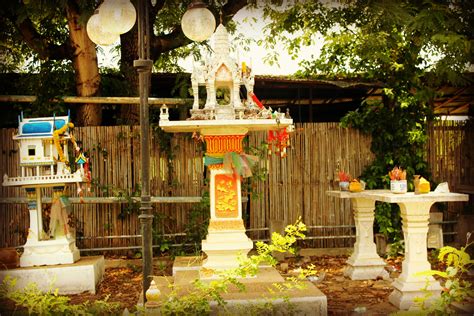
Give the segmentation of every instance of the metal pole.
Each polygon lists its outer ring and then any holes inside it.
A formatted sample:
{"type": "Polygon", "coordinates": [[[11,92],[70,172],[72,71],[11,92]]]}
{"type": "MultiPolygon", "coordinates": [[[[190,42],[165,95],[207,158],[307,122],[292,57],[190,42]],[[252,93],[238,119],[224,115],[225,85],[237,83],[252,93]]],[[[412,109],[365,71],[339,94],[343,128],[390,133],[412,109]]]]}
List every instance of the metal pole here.
{"type": "Polygon", "coordinates": [[[151,76],[152,62],[149,58],[149,47],[148,38],[149,40],[148,13],[147,0],[138,0],[138,12],[137,16],[138,24],[138,33],[139,59],[134,61],[134,65],[139,75],[140,118],[141,150],[141,200],[139,220],[141,224],[142,244],[143,272],[143,302],[146,303],[146,292],[150,286],[152,274],[152,226],[153,218],[150,193],[150,181],[149,176],[150,170],[149,129],[149,114],[148,101],[150,80],[151,76]]]}

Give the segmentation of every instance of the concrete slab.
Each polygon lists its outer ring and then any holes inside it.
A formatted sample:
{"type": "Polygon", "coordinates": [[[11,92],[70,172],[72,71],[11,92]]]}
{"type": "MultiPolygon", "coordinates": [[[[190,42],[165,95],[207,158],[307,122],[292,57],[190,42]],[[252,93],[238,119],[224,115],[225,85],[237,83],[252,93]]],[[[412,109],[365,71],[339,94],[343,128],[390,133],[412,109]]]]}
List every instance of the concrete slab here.
{"type": "Polygon", "coordinates": [[[39,289],[43,291],[47,291],[51,289],[58,289],[60,294],[76,294],[84,292],[96,293],[96,286],[101,281],[105,271],[105,262],[103,256],[93,256],[89,257],[83,257],[73,264],[65,264],[52,266],[26,267],[0,271],[0,282],[2,282],[7,275],[17,280],[15,289],[20,290],[24,288],[30,283],[36,283],[39,289]]]}
{"type": "MultiPolygon", "coordinates": [[[[269,312],[273,315],[286,315],[290,314],[301,315],[327,315],[327,298],[314,284],[308,281],[303,281],[304,288],[300,289],[295,288],[280,293],[275,285],[283,285],[285,280],[274,267],[264,267],[259,269],[259,273],[255,277],[241,278],[238,280],[245,285],[246,290],[242,292],[234,285],[229,286],[228,291],[222,294],[222,296],[226,302],[225,310],[214,301],[210,302],[213,316],[224,313],[231,315],[238,315],[259,314],[262,312],[269,312]]],[[[165,301],[173,289],[178,291],[179,295],[184,295],[193,291],[194,289],[193,281],[200,278],[200,273],[199,268],[196,263],[192,258],[178,260],[177,270],[175,270],[173,277],[154,277],[154,280],[162,295],[160,300],[165,301]],[[185,269],[191,261],[190,268],[185,269]]],[[[201,278],[201,282],[212,282],[216,278],[201,278]]],[[[154,311],[150,310],[151,314],[155,312],[159,313],[159,308],[155,307],[154,311]]]]}
{"type": "Polygon", "coordinates": [[[174,277],[177,272],[181,271],[196,270],[196,271],[200,270],[202,265],[203,257],[199,256],[182,256],[180,257],[176,257],[174,261],[172,271],[174,277]]]}

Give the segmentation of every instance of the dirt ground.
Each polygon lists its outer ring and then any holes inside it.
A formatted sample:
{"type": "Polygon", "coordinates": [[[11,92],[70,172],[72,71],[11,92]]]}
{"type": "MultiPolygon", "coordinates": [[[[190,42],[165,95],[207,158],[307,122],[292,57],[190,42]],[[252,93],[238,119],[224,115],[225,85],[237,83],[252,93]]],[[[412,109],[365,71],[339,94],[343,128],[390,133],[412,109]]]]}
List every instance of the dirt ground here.
{"type": "MultiPolygon", "coordinates": [[[[328,315],[349,315],[361,313],[366,313],[372,315],[385,315],[398,310],[388,302],[388,296],[391,292],[390,284],[393,280],[383,280],[353,281],[343,276],[343,270],[348,256],[313,256],[297,259],[293,258],[285,259],[282,265],[277,265],[283,275],[290,273],[292,269],[314,263],[318,272],[318,280],[314,281],[315,285],[327,296],[328,304],[328,315]]],[[[103,299],[108,296],[109,302],[119,302],[122,307],[127,309],[131,312],[136,310],[136,306],[141,289],[142,278],[140,261],[134,260],[121,260],[120,267],[107,267],[102,281],[99,285],[96,294],[85,293],[69,296],[72,304],[103,299]]],[[[165,259],[154,265],[154,275],[171,275],[172,261],[165,259]]],[[[390,260],[387,267],[391,272],[391,277],[396,277],[402,261],[390,260]]],[[[8,315],[5,310],[0,309],[0,315],[8,315]]],[[[2,305],[6,308],[8,304],[4,301],[2,305]]]]}
{"type": "MultiPolygon", "coordinates": [[[[387,269],[390,273],[390,279],[384,280],[353,281],[343,276],[343,270],[348,256],[311,256],[298,259],[294,258],[284,259],[277,267],[283,275],[291,273],[292,269],[314,263],[318,272],[318,279],[312,282],[327,296],[328,304],[328,315],[354,315],[358,314],[375,315],[387,315],[398,310],[388,302],[388,297],[392,290],[390,284],[399,273],[401,264],[401,258],[387,260],[387,269]]],[[[108,296],[108,301],[120,303],[122,307],[132,312],[136,310],[136,306],[141,289],[142,278],[140,261],[134,260],[120,260],[120,264],[113,267],[109,264],[106,269],[104,278],[99,285],[96,294],[83,293],[69,296],[72,304],[103,299],[108,296]]],[[[154,275],[171,275],[172,261],[167,258],[154,265],[154,275]]],[[[0,307],[6,308],[11,305],[0,301],[0,307]]],[[[5,310],[0,309],[0,315],[10,315],[5,310]]]]}

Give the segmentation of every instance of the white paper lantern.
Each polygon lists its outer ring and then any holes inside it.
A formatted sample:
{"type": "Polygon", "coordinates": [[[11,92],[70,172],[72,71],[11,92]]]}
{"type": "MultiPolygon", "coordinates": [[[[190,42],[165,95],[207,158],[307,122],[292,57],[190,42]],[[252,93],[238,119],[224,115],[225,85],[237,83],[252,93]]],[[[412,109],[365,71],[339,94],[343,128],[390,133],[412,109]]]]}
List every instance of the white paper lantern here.
{"type": "Polygon", "coordinates": [[[86,27],[87,33],[92,42],[98,45],[108,46],[114,43],[119,40],[119,35],[109,32],[105,32],[100,20],[98,10],[89,18],[86,27]]]}
{"type": "Polygon", "coordinates": [[[103,4],[100,7],[100,11],[99,18],[105,30],[111,33],[119,34],[123,34],[127,32],[134,26],[136,19],[136,11],[134,5],[128,0],[105,0],[103,4]]]}
{"type": "Polygon", "coordinates": [[[216,22],[214,17],[210,10],[208,10],[204,4],[200,1],[196,1],[191,3],[181,20],[181,24],[184,35],[190,39],[194,41],[200,42],[206,40],[210,38],[214,31],[216,26],[216,22]]]}

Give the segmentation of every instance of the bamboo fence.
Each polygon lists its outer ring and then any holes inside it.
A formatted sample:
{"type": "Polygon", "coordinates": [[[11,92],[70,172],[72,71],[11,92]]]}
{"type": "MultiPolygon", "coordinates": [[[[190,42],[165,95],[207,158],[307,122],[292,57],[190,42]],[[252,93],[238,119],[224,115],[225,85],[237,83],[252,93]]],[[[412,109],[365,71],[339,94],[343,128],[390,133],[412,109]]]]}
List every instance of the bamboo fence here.
{"type": "MultiPolygon", "coordinates": [[[[303,244],[314,247],[350,247],[354,241],[353,219],[349,201],[328,197],[325,192],[337,187],[337,170],[343,170],[357,177],[373,158],[370,148],[370,138],[356,130],[341,128],[338,123],[297,123],[295,132],[291,134],[288,156],[282,160],[274,154],[259,163],[270,172],[265,180],[252,183],[251,193],[243,208],[245,222],[252,239],[269,238],[269,228],[275,221],[284,225],[292,223],[299,217],[310,227],[308,234],[311,240],[303,244]]],[[[174,134],[171,139],[171,150],[160,150],[158,134],[150,136],[151,163],[151,196],[169,198],[176,203],[157,198],[157,202],[153,204],[155,217],[154,226],[155,233],[182,236],[187,230],[192,209],[206,188],[206,171],[202,163],[203,146],[191,139],[190,134],[174,134]],[[175,156],[168,160],[167,154],[171,153],[175,156]]],[[[139,128],[127,126],[83,127],[74,129],[76,139],[81,140],[91,159],[94,182],[86,197],[93,202],[95,197],[127,196],[136,191],[139,197],[140,169],[140,151],[139,128]]],[[[72,220],[80,249],[140,247],[140,226],[137,209],[131,209],[128,203],[110,203],[110,198],[107,203],[78,203],[73,205],[72,220]]],[[[472,163],[466,156],[466,152],[473,153],[472,141],[466,145],[463,123],[439,122],[431,127],[426,152],[436,181],[448,181],[453,192],[464,181],[466,170],[474,170],[472,163]]],[[[0,203],[0,247],[16,247],[24,244],[29,221],[26,203],[0,203]]],[[[0,174],[18,175],[18,146],[12,139],[15,129],[0,129],[1,150],[0,163],[0,174]]],[[[23,189],[0,186],[0,197],[4,199],[26,197],[23,189]]],[[[249,134],[248,145],[256,148],[266,141],[267,133],[259,132],[249,134]]],[[[450,219],[459,213],[459,206],[452,202],[446,210],[450,219]]],[[[70,196],[77,197],[75,187],[71,185],[70,196]]],[[[50,197],[50,192],[45,188],[43,196],[50,197]]]]}

